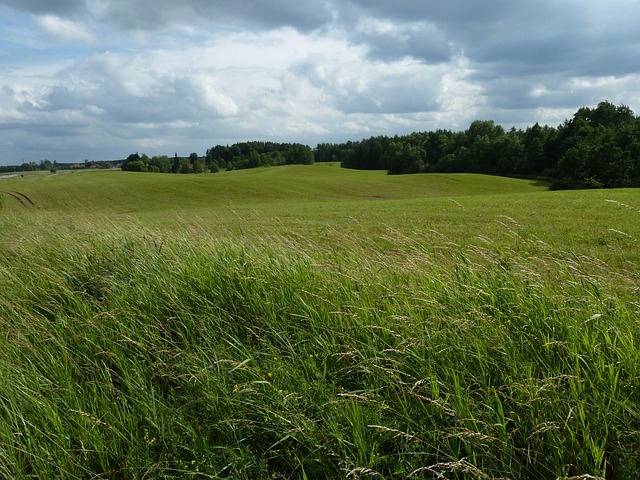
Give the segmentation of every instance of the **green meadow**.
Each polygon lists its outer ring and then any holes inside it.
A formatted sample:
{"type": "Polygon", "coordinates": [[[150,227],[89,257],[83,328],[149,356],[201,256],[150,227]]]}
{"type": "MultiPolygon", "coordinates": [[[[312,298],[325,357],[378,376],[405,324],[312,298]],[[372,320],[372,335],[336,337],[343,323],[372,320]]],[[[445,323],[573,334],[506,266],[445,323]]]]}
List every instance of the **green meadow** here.
{"type": "Polygon", "coordinates": [[[312,164],[194,175],[162,175],[115,171],[39,172],[0,181],[0,478],[212,478],[255,479],[262,478],[635,479],[640,471],[640,192],[633,189],[549,192],[543,181],[465,174],[386,175],[380,171],[345,170],[334,164],[312,164]]]}

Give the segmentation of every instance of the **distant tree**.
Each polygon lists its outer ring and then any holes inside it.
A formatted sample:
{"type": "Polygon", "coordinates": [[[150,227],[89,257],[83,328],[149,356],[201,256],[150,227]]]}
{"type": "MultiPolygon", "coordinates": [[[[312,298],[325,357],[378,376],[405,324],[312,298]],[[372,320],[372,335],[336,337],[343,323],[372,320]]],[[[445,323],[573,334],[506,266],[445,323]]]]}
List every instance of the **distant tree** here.
{"type": "Polygon", "coordinates": [[[512,174],[523,173],[525,166],[525,153],[522,141],[523,133],[514,129],[496,139],[493,144],[494,155],[493,164],[493,170],[499,174],[512,174]]]}
{"type": "Polygon", "coordinates": [[[401,142],[391,142],[387,148],[383,160],[388,166],[388,174],[397,174],[418,173],[425,172],[425,160],[426,154],[422,148],[408,144],[404,144],[401,142]]]}
{"type": "Polygon", "coordinates": [[[171,161],[168,156],[164,155],[162,156],[153,156],[150,160],[150,165],[155,169],[153,170],[162,173],[170,173],[172,168],[171,161]]]}
{"type": "Polygon", "coordinates": [[[122,163],[121,168],[122,171],[147,171],[146,166],[138,152],[130,154],[124,162],[122,163]]]}
{"type": "Polygon", "coordinates": [[[505,134],[504,127],[495,124],[494,120],[475,120],[470,125],[466,132],[467,140],[467,145],[471,145],[480,138],[485,137],[489,139],[495,139],[505,134]]]}
{"type": "Polygon", "coordinates": [[[174,155],[174,158],[172,164],[172,170],[171,168],[172,173],[179,173],[181,169],[181,161],[176,152],[174,155]]]}
{"type": "Polygon", "coordinates": [[[296,143],[290,146],[284,153],[285,160],[287,164],[312,164],[314,161],[314,157],[312,149],[309,146],[296,143]]]}
{"type": "Polygon", "coordinates": [[[53,165],[51,161],[47,159],[43,160],[41,160],[39,167],[40,170],[49,170],[53,169],[53,165]]]}
{"type": "Polygon", "coordinates": [[[262,166],[262,157],[260,153],[259,154],[257,150],[251,150],[248,155],[247,158],[247,168],[254,168],[262,166]]]}
{"type": "Polygon", "coordinates": [[[262,159],[262,164],[266,166],[278,166],[283,165],[286,163],[284,155],[282,151],[272,151],[274,152],[269,152],[261,155],[262,159]]]}
{"type": "Polygon", "coordinates": [[[640,121],[627,106],[616,107],[608,102],[602,102],[594,109],[583,107],[578,110],[572,119],[560,126],[557,139],[554,143],[554,155],[557,159],[553,173],[557,179],[551,188],[600,188],[633,187],[640,186],[640,121]]]}
{"type": "Polygon", "coordinates": [[[143,172],[148,171],[147,166],[142,160],[134,160],[136,161],[131,161],[126,163],[126,166],[124,163],[122,169],[124,171],[143,172]]]}
{"type": "Polygon", "coordinates": [[[342,163],[344,167],[349,168],[372,170],[379,170],[385,168],[381,161],[383,156],[390,141],[388,137],[379,136],[367,138],[354,145],[351,155],[344,159],[342,163]]]}
{"type": "Polygon", "coordinates": [[[341,146],[338,144],[320,143],[322,144],[318,144],[314,150],[314,158],[315,162],[328,162],[339,161],[339,157],[341,146]]]}
{"type": "Polygon", "coordinates": [[[427,156],[425,161],[427,169],[431,169],[438,165],[445,157],[451,153],[453,144],[452,139],[452,132],[445,130],[437,130],[434,132],[429,132],[423,144],[423,148],[427,156]]]}
{"type": "Polygon", "coordinates": [[[224,146],[218,145],[207,150],[206,154],[205,159],[206,164],[210,171],[215,172],[226,168],[227,162],[231,160],[232,157],[229,156],[229,146],[224,146]]]}
{"type": "Polygon", "coordinates": [[[205,166],[204,162],[198,159],[191,164],[192,173],[197,174],[206,172],[205,171],[205,166]]]}
{"type": "Polygon", "coordinates": [[[601,126],[608,127],[619,126],[626,123],[631,123],[635,122],[635,117],[633,111],[627,106],[623,105],[617,106],[607,101],[604,101],[599,103],[595,109],[584,109],[589,124],[594,127],[601,126]]]}
{"type": "Polygon", "coordinates": [[[239,143],[229,146],[216,146],[208,149],[205,158],[206,163],[212,171],[217,171],[211,167],[216,164],[218,169],[229,169],[229,163],[235,169],[253,168],[263,166],[273,166],[296,163],[309,164],[315,161],[314,152],[308,145],[252,141],[239,143]]]}

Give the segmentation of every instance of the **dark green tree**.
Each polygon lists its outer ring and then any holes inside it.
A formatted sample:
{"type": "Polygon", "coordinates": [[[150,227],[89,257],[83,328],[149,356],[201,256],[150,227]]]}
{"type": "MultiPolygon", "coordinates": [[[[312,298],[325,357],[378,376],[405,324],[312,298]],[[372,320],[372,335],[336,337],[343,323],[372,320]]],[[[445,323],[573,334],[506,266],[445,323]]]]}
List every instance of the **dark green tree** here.
{"type": "Polygon", "coordinates": [[[425,172],[425,151],[421,148],[407,143],[397,142],[391,142],[387,148],[383,160],[388,166],[387,174],[404,174],[425,172]]]}
{"type": "Polygon", "coordinates": [[[314,163],[314,157],[312,149],[309,146],[297,143],[291,145],[286,150],[284,154],[285,160],[287,164],[304,164],[308,165],[314,163]]]}
{"type": "Polygon", "coordinates": [[[204,173],[205,171],[205,166],[204,162],[198,159],[192,164],[191,165],[192,173],[197,174],[204,173]]]}
{"type": "Polygon", "coordinates": [[[161,156],[153,156],[150,160],[150,164],[155,171],[162,173],[170,173],[172,165],[171,166],[171,161],[167,155],[163,155],[161,156]]]}
{"type": "Polygon", "coordinates": [[[126,160],[122,163],[121,168],[122,171],[146,171],[145,165],[141,157],[138,152],[129,155],[126,160]]]}
{"type": "Polygon", "coordinates": [[[176,152],[174,156],[171,169],[172,173],[179,173],[181,170],[181,165],[182,167],[181,161],[176,152]]]}

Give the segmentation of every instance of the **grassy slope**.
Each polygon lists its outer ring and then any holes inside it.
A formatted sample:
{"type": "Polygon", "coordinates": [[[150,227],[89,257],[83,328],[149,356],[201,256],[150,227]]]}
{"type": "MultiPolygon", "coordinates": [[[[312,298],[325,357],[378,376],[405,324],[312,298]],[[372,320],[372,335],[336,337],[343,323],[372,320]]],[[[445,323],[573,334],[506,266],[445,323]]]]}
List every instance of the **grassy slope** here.
{"type": "Polygon", "coordinates": [[[51,175],[38,173],[20,178],[0,180],[0,191],[17,191],[28,196],[37,207],[24,206],[5,194],[6,211],[25,216],[63,218],[70,224],[85,220],[90,223],[98,216],[112,221],[137,223],[160,234],[198,231],[221,237],[242,238],[259,242],[269,235],[302,238],[305,242],[336,245],[364,242],[368,247],[394,249],[395,235],[422,237],[425,242],[436,244],[451,242],[463,246],[488,242],[496,247],[521,248],[518,235],[538,238],[543,242],[580,254],[586,253],[621,266],[625,261],[638,261],[634,240],[640,237],[640,223],[635,220],[632,208],[637,205],[637,190],[547,192],[545,186],[529,180],[466,174],[387,176],[384,172],[344,170],[333,164],[318,164],[313,166],[293,166],[247,170],[207,175],[166,175],[111,171],[76,172],[51,175]]]}
{"type": "Polygon", "coordinates": [[[72,208],[121,212],[144,210],[199,207],[203,205],[242,204],[261,204],[272,202],[425,198],[445,196],[472,195],[491,193],[512,193],[541,190],[543,186],[534,186],[531,181],[466,174],[449,175],[443,174],[430,175],[388,176],[382,171],[361,171],[340,169],[336,164],[318,164],[313,166],[289,166],[246,170],[205,175],[164,175],[114,171],[66,172],[54,175],[38,173],[17,178],[0,180],[0,185],[7,190],[13,188],[27,195],[41,208],[58,210],[72,208]]]}
{"type": "Polygon", "coordinates": [[[19,477],[204,478],[634,478],[640,467],[640,365],[638,285],[639,196],[637,191],[545,192],[525,181],[465,175],[387,177],[379,172],[351,172],[324,165],[199,176],[141,175],[104,171],[0,181],[0,190],[25,192],[38,208],[30,208],[8,198],[0,232],[0,310],[0,477],[19,477]]]}

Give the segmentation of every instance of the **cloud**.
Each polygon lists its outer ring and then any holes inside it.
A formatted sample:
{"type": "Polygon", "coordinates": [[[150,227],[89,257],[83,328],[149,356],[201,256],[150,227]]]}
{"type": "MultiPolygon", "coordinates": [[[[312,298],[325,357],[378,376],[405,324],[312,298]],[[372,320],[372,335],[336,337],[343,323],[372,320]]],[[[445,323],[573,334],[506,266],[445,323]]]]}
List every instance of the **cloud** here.
{"type": "Polygon", "coordinates": [[[60,73],[57,83],[45,97],[45,109],[49,111],[78,111],[88,116],[101,118],[107,121],[130,125],[159,125],[175,122],[180,119],[223,117],[237,115],[238,108],[233,99],[216,87],[216,78],[204,71],[198,72],[168,68],[147,55],[131,57],[126,55],[103,54],[78,63],[60,73]]]}
{"type": "Polygon", "coordinates": [[[309,0],[294,2],[287,0],[251,0],[240,2],[236,0],[182,0],[178,2],[171,0],[0,0],[0,4],[19,11],[40,15],[45,14],[52,15],[60,19],[68,15],[89,22],[123,31],[157,32],[173,28],[219,28],[233,30],[255,28],[266,30],[288,27],[307,32],[321,28],[329,23],[333,16],[333,8],[330,2],[325,0],[309,0]]]}
{"type": "Polygon", "coordinates": [[[428,20],[444,24],[448,23],[461,24],[485,24],[494,22],[496,18],[509,15],[513,8],[514,2],[507,0],[487,0],[481,3],[471,0],[462,0],[455,2],[447,2],[403,0],[392,2],[385,0],[347,0],[346,4],[352,9],[347,14],[347,18],[351,21],[353,16],[364,12],[373,16],[403,21],[409,21],[428,20]]]}
{"type": "Polygon", "coordinates": [[[7,34],[0,51],[0,129],[5,147],[0,162],[29,153],[34,160],[59,154],[59,159],[98,154],[116,158],[146,146],[160,153],[184,149],[203,151],[214,144],[253,139],[270,139],[311,143],[441,128],[465,129],[474,118],[492,119],[508,127],[512,125],[523,127],[536,121],[556,125],[583,105],[595,105],[604,98],[640,110],[640,41],[635,23],[640,14],[640,3],[634,0],[598,2],[544,0],[523,2],[504,0],[442,2],[411,0],[299,0],[216,0],[0,0],[0,16],[7,34]]]}
{"type": "Polygon", "coordinates": [[[443,2],[422,2],[406,0],[395,2],[380,0],[350,0],[347,8],[343,9],[343,21],[346,28],[358,23],[358,19],[383,19],[378,25],[389,25],[387,29],[371,29],[368,36],[356,27],[354,37],[369,44],[374,52],[381,51],[381,43],[391,57],[408,54],[428,62],[438,60],[421,52],[419,48],[435,48],[438,53],[463,54],[473,62],[485,67],[478,69],[494,75],[525,75],[561,71],[567,71],[575,75],[589,74],[626,74],[636,70],[640,53],[636,22],[640,12],[640,4],[629,0],[619,0],[607,3],[592,2],[541,0],[537,2],[510,2],[506,0],[443,2]],[[415,35],[417,40],[398,49],[400,39],[410,39],[415,35]]]}
{"type": "Polygon", "coordinates": [[[203,73],[197,76],[181,77],[170,79],[164,83],[172,86],[173,92],[180,103],[191,103],[199,114],[211,115],[211,114],[222,117],[234,116],[239,113],[239,108],[230,96],[220,91],[215,84],[217,80],[203,73]]]}
{"type": "Polygon", "coordinates": [[[156,31],[163,28],[179,25],[186,26],[201,26],[205,24],[237,28],[241,27],[278,28],[289,26],[304,31],[313,30],[327,23],[331,18],[328,2],[321,0],[309,0],[297,2],[286,0],[253,0],[240,2],[236,0],[220,0],[213,2],[206,0],[183,0],[179,2],[171,0],[104,0],[94,0],[90,3],[92,11],[96,12],[105,20],[125,29],[156,31]]]}
{"type": "Polygon", "coordinates": [[[423,65],[413,61],[399,62],[391,65],[378,63],[367,64],[361,60],[361,67],[355,71],[348,64],[337,67],[320,63],[300,65],[297,70],[301,76],[305,76],[310,84],[322,91],[336,109],[346,114],[359,113],[409,113],[433,111],[438,108],[438,100],[442,87],[441,83],[442,69],[423,65]]]}
{"type": "Polygon", "coordinates": [[[90,42],[94,41],[94,36],[83,26],[75,22],[52,15],[45,15],[36,17],[35,22],[36,26],[45,34],[56,39],[67,42],[90,42]]]}
{"type": "Polygon", "coordinates": [[[396,61],[405,57],[412,57],[428,63],[439,63],[448,61],[453,57],[454,53],[452,46],[448,41],[445,34],[433,23],[425,21],[404,23],[385,21],[376,18],[366,17],[359,20],[350,38],[353,42],[367,46],[371,57],[385,61],[396,61]]]}
{"type": "Polygon", "coordinates": [[[0,5],[5,5],[14,9],[38,14],[47,13],[54,13],[60,15],[84,9],[85,5],[85,0],[0,0],[0,5]]]}

